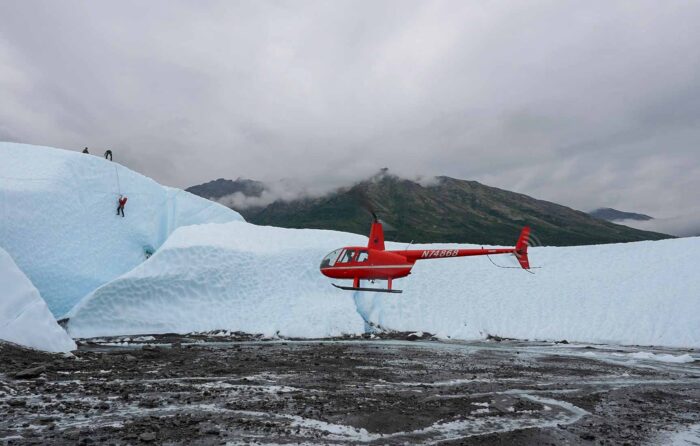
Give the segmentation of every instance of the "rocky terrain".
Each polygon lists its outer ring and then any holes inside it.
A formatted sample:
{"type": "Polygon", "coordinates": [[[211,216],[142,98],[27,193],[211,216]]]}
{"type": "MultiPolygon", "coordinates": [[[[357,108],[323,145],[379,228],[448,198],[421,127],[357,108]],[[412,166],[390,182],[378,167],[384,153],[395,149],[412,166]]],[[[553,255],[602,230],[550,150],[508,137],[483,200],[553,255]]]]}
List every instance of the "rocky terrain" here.
{"type": "Polygon", "coordinates": [[[498,339],[472,343],[439,341],[424,333],[408,333],[329,340],[267,340],[229,332],[187,336],[164,335],[82,341],[73,355],[51,355],[0,344],[0,444],[198,444],[433,444],[621,444],[664,443],[674,435],[692,438],[700,420],[700,354],[693,352],[511,341],[498,339]]]}

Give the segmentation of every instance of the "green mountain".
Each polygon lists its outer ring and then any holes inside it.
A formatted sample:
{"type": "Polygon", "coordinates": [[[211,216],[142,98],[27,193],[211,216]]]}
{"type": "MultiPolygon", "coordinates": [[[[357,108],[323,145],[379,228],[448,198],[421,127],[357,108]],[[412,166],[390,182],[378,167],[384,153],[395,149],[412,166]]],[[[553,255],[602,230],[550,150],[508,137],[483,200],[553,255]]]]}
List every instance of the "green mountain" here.
{"type": "MultiPolygon", "coordinates": [[[[295,228],[331,229],[362,234],[368,233],[371,218],[368,210],[373,209],[384,222],[387,239],[402,242],[458,242],[506,245],[513,244],[523,226],[530,225],[543,245],[578,245],[665,239],[672,236],[639,230],[594,218],[583,212],[528,196],[484,185],[477,182],[439,176],[430,186],[384,173],[380,173],[374,177],[348,188],[341,189],[319,198],[305,198],[292,201],[276,201],[264,207],[237,209],[248,221],[258,224],[295,228]]],[[[211,195],[207,197],[216,199],[227,194],[222,189],[219,196],[211,195]]]]}

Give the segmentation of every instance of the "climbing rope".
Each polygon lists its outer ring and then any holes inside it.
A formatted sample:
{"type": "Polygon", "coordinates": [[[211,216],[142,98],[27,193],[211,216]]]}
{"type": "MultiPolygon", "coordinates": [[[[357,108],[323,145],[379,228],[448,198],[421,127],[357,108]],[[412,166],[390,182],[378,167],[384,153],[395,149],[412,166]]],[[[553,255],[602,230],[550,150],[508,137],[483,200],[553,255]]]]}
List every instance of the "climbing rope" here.
{"type": "Polygon", "coordinates": [[[118,188],[118,194],[121,195],[122,195],[121,193],[120,180],[118,171],[117,166],[116,164],[114,165],[117,182],[118,188]]]}

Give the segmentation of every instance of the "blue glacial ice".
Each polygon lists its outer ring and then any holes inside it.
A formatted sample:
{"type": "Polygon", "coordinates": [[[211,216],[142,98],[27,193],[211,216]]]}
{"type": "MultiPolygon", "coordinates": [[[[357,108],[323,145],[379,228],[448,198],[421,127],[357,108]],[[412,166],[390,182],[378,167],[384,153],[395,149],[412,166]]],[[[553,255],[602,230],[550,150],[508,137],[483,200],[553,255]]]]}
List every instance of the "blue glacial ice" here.
{"type": "Polygon", "coordinates": [[[242,220],[239,214],[225,207],[183,191],[162,186],[149,178],[101,157],[53,148],[0,142],[0,246],[10,253],[20,268],[36,286],[54,314],[60,317],[71,309],[78,301],[98,287],[126,273],[145,260],[147,253],[158,249],[175,229],[184,225],[242,220]],[[128,197],[124,218],[116,215],[117,199],[121,193],[128,197]]]}

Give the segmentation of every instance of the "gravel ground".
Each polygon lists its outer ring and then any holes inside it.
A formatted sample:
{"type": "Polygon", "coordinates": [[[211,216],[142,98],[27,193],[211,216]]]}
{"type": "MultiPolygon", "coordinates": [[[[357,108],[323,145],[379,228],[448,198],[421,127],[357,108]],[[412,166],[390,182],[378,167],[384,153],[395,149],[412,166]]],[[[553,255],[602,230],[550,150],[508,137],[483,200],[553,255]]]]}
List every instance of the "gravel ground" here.
{"type": "Polygon", "coordinates": [[[0,343],[0,444],[162,444],[185,445],[236,444],[472,444],[476,445],[529,444],[667,444],[675,438],[678,444],[700,444],[700,353],[696,351],[509,341],[441,342],[426,334],[401,334],[330,340],[265,340],[241,334],[213,333],[202,335],[165,335],[83,341],[74,356],[50,355],[0,343]]]}

